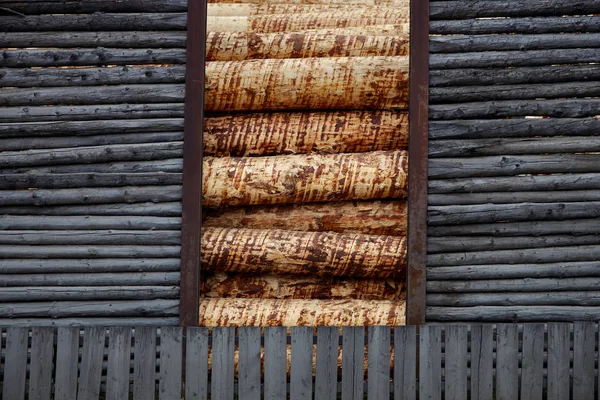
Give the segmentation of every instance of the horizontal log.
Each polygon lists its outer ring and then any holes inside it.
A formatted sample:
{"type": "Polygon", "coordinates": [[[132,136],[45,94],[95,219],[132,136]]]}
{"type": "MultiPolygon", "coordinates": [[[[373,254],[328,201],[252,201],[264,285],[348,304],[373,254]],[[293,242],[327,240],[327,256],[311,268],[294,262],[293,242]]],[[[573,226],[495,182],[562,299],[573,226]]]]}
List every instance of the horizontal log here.
{"type": "Polygon", "coordinates": [[[447,293],[465,293],[488,292],[535,292],[558,291],[597,291],[600,287],[600,282],[597,277],[592,278],[527,279],[485,280],[461,281],[427,281],[427,290],[432,292],[447,293]]]}
{"type": "Polygon", "coordinates": [[[452,307],[502,306],[600,306],[600,292],[582,292],[574,291],[572,292],[532,293],[510,293],[506,294],[498,293],[472,294],[431,294],[427,295],[427,306],[452,307]]]}
{"type": "Polygon", "coordinates": [[[406,242],[404,237],[383,236],[352,234],[340,234],[328,232],[305,232],[268,229],[203,228],[201,243],[201,260],[203,269],[221,272],[244,273],[269,273],[303,275],[366,277],[380,278],[403,277],[405,273],[406,261],[406,242]]]}
{"type": "Polygon", "coordinates": [[[168,32],[120,31],[108,32],[0,32],[0,42],[8,48],[95,48],[99,47],[126,48],[186,48],[186,32],[168,32]]]}
{"type": "MultiPolygon", "coordinates": [[[[313,109],[406,109],[408,105],[408,56],[398,56],[396,57],[355,57],[266,60],[252,60],[232,62],[209,62],[206,67],[206,111],[235,111],[313,109]],[[269,90],[265,90],[264,84],[269,81],[269,90]],[[295,71],[291,76],[289,71],[295,71]]],[[[161,85],[161,93],[163,86],[168,86],[165,95],[170,91],[170,85],[161,85]]],[[[13,98],[11,102],[20,101],[13,98]]]]}
{"type": "Polygon", "coordinates": [[[138,203],[128,204],[118,203],[95,205],[40,206],[14,206],[0,207],[0,215],[27,216],[45,215],[49,216],[145,216],[168,217],[180,217],[182,213],[182,209],[181,202],[167,202],[163,203],[138,203]]]}
{"type": "Polygon", "coordinates": [[[177,326],[179,321],[179,317],[121,317],[117,318],[113,317],[87,318],[84,316],[76,318],[18,318],[0,319],[0,325],[4,326],[19,327],[82,327],[82,328],[94,326],[102,327],[117,326],[134,326],[138,327],[145,326],[151,327],[164,326],[177,326]]]}
{"type": "Polygon", "coordinates": [[[133,230],[131,229],[140,230],[144,229],[157,230],[180,230],[181,224],[181,218],[156,217],[140,216],[72,216],[68,217],[62,216],[22,216],[0,215],[0,230],[108,230],[133,230]]]}
{"type": "Polygon", "coordinates": [[[374,25],[350,26],[342,28],[319,28],[302,30],[301,32],[310,34],[339,35],[350,35],[377,36],[381,35],[386,36],[405,36],[410,34],[410,26],[409,22],[399,22],[401,23],[396,23],[380,25],[374,25]]]}
{"type": "Polygon", "coordinates": [[[40,230],[20,231],[0,231],[0,244],[6,245],[10,244],[15,245],[19,244],[24,245],[116,245],[120,246],[129,245],[180,245],[181,241],[181,234],[177,231],[141,231],[131,230],[127,231],[121,230],[116,231],[112,230],[96,231],[44,231],[40,230]]]}
{"type": "Polygon", "coordinates": [[[149,286],[143,287],[133,286],[111,287],[62,287],[25,287],[3,288],[0,294],[0,302],[24,302],[65,301],[116,300],[142,300],[165,299],[175,299],[179,298],[179,287],[175,286],[170,287],[166,286],[149,286]]]}
{"type": "Polygon", "coordinates": [[[211,156],[262,156],[288,153],[292,154],[303,153],[356,153],[383,150],[394,150],[406,147],[408,143],[408,114],[388,111],[340,111],[334,112],[257,113],[228,115],[205,118],[204,143],[204,154],[211,156]]]}
{"type": "Polygon", "coordinates": [[[93,300],[89,300],[84,302],[76,301],[54,302],[35,302],[3,303],[0,309],[0,316],[3,318],[22,318],[45,317],[57,318],[66,317],[139,317],[146,316],[150,317],[165,316],[177,316],[179,311],[179,300],[173,300],[162,299],[158,300],[105,301],[93,300]]]}
{"type": "Polygon", "coordinates": [[[531,34],[552,33],[569,33],[592,32],[600,32],[600,22],[597,17],[589,16],[578,16],[574,17],[529,17],[519,18],[477,19],[434,21],[430,21],[430,34],[440,35],[461,34],[477,35],[482,34],[519,33],[531,34]]]}
{"type": "Polygon", "coordinates": [[[66,2],[51,0],[24,1],[20,0],[6,0],[2,2],[2,6],[17,12],[29,15],[44,14],[80,14],[100,12],[160,12],[164,13],[173,12],[187,12],[187,0],[129,0],[125,2],[117,0],[86,0],[85,2],[75,1],[66,2]]]}
{"type": "Polygon", "coordinates": [[[157,257],[180,257],[180,246],[133,246],[109,245],[105,246],[97,245],[82,245],[66,247],[49,245],[45,246],[29,245],[0,245],[0,258],[32,258],[36,259],[53,258],[119,258],[142,257],[150,258],[157,257]]]}
{"type": "Polygon", "coordinates": [[[202,222],[204,227],[267,229],[276,229],[302,231],[329,231],[329,232],[376,235],[402,236],[406,235],[407,220],[408,216],[407,205],[405,201],[380,201],[345,202],[331,202],[300,205],[264,206],[225,208],[208,210],[202,222]]]}
{"type": "Polygon", "coordinates": [[[314,202],[395,198],[406,197],[407,152],[403,151],[390,151],[355,154],[307,155],[278,156],[255,158],[205,158],[203,169],[203,204],[208,207],[218,207],[226,205],[248,205],[314,202]]]}
{"type": "Polygon", "coordinates": [[[263,275],[258,276],[244,275],[230,275],[219,273],[208,277],[202,281],[201,290],[202,296],[209,298],[245,298],[280,299],[322,299],[333,300],[350,299],[373,300],[405,300],[405,284],[392,281],[365,279],[341,279],[289,276],[263,275]]]}
{"type": "Polygon", "coordinates": [[[481,306],[464,308],[458,307],[428,307],[426,313],[427,319],[433,321],[447,322],[451,321],[512,322],[516,321],[525,322],[560,322],[585,321],[597,321],[600,317],[600,307],[553,306],[481,306]]]}
{"type": "Polygon", "coordinates": [[[458,178],[492,176],[501,176],[527,174],[577,173],[600,172],[600,154],[562,154],[558,155],[534,155],[512,156],[498,156],[463,158],[457,158],[433,159],[429,160],[428,178],[438,179],[443,178],[458,178]]]}
{"type": "Polygon", "coordinates": [[[561,191],[557,189],[549,192],[538,191],[530,192],[495,192],[475,193],[469,194],[465,193],[453,194],[432,194],[428,196],[428,202],[430,206],[455,205],[488,204],[487,203],[499,204],[538,203],[581,202],[589,201],[594,202],[600,201],[600,191],[594,190],[573,190],[561,191]]]}
{"type": "Polygon", "coordinates": [[[107,163],[89,164],[56,165],[25,167],[0,170],[0,175],[5,174],[16,174],[20,173],[37,174],[64,174],[87,173],[134,173],[138,172],[143,173],[181,173],[183,169],[183,161],[181,157],[173,159],[146,161],[130,161],[107,163]]]}
{"type": "Polygon", "coordinates": [[[597,227],[600,219],[579,219],[581,220],[559,221],[534,221],[505,223],[485,224],[474,224],[454,226],[435,226],[428,228],[428,236],[495,236],[499,237],[506,236],[517,236],[528,235],[532,236],[551,235],[593,235],[597,234],[597,227]]]}
{"type": "Polygon", "coordinates": [[[159,272],[174,272],[179,273],[180,261],[178,258],[138,259],[27,259],[0,259],[0,273],[5,274],[41,274],[39,276],[54,274],[72,273],[77,274],[104,273],[112,273],[125,272],[132,276],[131,285],[138,285],[132,272],[138,273],[159,272]]]}
{"type": "Polygon", "coordinates": [[[433,121],[429,122],[429,139],[469,139],[512,137],[563,136],[596,136],[600,130],[600,118],[529,118],[515,118],[511,119],[475,120],[433,121]]]}
{"type": "MultiPolygon", "coordinates": [[[[397,6],[401,6],[405,4],[404,0],[269,0],[267,4],[324,4],[328,5],[332,4],[365,6],[366,5],[378,5],[397,6]]],[[[244,4],[266,4],[266,0],[208,0],[208,4],[214,3],[237,4],[243,3],[244,4]]]]}
{"type": "Polygon", "coordinates": [[[459,224],[470,224],[516,221],[541,220],[565,220],[583,218],[600,218],[600,202],[574,202],[572,203],[536,203],[502,204],[461,205],[439,206],[429,206],[428,211],[428,225],[433,226],[459,224]]]}
{"type": "Polygon", "coordinates": [[[180,272],[151,272],[131,273],[88,273],[58,274],[15,274],[13,275],[5,274],[0,282],[0,286],[4,287],[61,286],[151,286],[155,285],[166,286],[175,286],[179,285],[180,272]]]}
{"type": "Polygon", "coordinates": [[[570,246],[587,245],[596,245],[600,244],[600,235],[585,235],[581,236],[563,235],[552,235],[548,236],[535,237],[527,236],[505,237],[477,237],[463,236],[441,237],[429,237],[427,244],[427,250],[429,254],[458,252],[473,251],[483,251],[515,249],[538,248],[570,246]]]}
{"type": "Polygon", "coordinates": [[[321,4],[289,2],[290,3],[269,3],[271,2],[254,3],[248,2],[235,4],[225,3],[209,3],[207,9],[207,16],[245,16],[281,14],[298,14],[328,12],[356,12],[374,14],[395,11],[402,9],[408,11],[408,2],[403,2],[397,1],[393,7],[387,4],[374,5],[370,4],[358,5],[351,2],[346,4],[338,3],[321,4]]]}
{"type": "Polygon", "coordinates": [[[355,326],[378,325],[396,326],[405,324],[405,302],[401,300],[395,301],[336,300],[303,300],[229,299],[202,299],[200,303],[200,326],[355,326]]]}
{"type": "Polygon", "coordinates": [[[158,174],[154,173],[118,174],[109,173],[87,174],[82,173],[78,174],[56,174],[38,175],[6,174],[0,175],[0,189],[26,189],[33,188],[44,189],[67,188],[114,187],[137,186],[154,186],[181,185],[182,179],[181,174],[171,173],[158,174]]]}
{"type": "MultiPolygon", "coordinates": [[[[429,268],[427,271],[427,278],[433,281],[471,280],[482,280],[491,279],[495,280],[524,278],[528,279],[539,278],[563,278],[586,277],[596,277],[600,276],[600,264],[596,261],[589,262],[565,262],[538,264],[524,264],[480,265],[464,266],[442,267],[429,268]]],[[[560,293],[554,291],[550,293],[560,293]]]]}

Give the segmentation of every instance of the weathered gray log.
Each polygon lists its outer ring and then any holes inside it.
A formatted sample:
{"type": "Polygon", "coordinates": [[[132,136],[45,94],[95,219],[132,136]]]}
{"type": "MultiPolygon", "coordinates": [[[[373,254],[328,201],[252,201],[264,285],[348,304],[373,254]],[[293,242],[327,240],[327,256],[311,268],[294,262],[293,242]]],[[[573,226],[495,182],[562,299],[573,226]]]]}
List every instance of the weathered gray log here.
{"type": "Polygon", "coordinates": [[[124,230],[139,230],[143,229],[160,230],[180,230],[181,218],[134,216],[73,216],[66,218],[63,216],[22,216],[0,215],[0,230],[100,230],[113,229],[124,230]]]}
{"type": "Polygon", "coordinates": [[[430,6],[430,20],[445,20],[475,18],[490,17],[509,17],[542,16],[583,15],[589,14],[600,13],[600,4],[595,0],[578,0],[565,3],[560,0],[539,0],[534,3],[527,0],[520,0],[502,1],[494,0],[490,1],[480,0],[472,0],[468,1],[433,1],[430,6]]]}
{"type": "MultiPolygon", "coordinates": [[[[568,82],[570,83],[505,85],[491,86],[441,87],[430,89],[430,98],[432,104],[441,103],[460,103],[499,100],[522,100],[543,98],[547,99],[571,97],[573,98],[582,97],[596,97],[600,95],[600,82],[568,82]]],[[[567,114],[566,117],[571,116],[567,114]]]]}
{"type": "Polygon", "coordinates": [[[0,174],[30,173],[31,174],[46,174],[55,173],[59,174],[80,173],[122,173],[149,172],[180,173],[183,169],[183,160],[180,158],[172,159],[148,161],[120,162],[96,164],[85,164],[42,166],[15,168],[0,170],[0,174]]]}
{"type": "Polygon", "coordinates": [[[480,306],[478,307],[427,307],[426,314],[427,319],[433,321],[447,322],[452,321],[466,321],[495,322],[504,321],[513,322],[517,321],[522,322],[539,322],[543,321],[554,322],[591,321],[596,321],[600,319],[600,307],[553,306],[480,306]]]}
{"type": "MultiPolygon", "coordinates": [[[[125,48],[186,48],[186,32],[158,32],[128,31],[120,32],[115,32],[0,32],[0,43],[9,48],[62,48],[89,48],[102,47],[125,48]]],[[[61,2],[61,6],[65,4],[61,2]]]]}
{"type": "Polygon", "coordinates": [[[432,121],[429,124],[429,139],[457,139],[461,138],[468,139],[508,137],[566,136],[588,135],[593,136],[600,134],[600,118],[584,118],[536,119],[515,118],[511,119],[477,120],[432,121]]]}
{"type": "Polygon", "coordinates": [[[591,261],[598,260],[600,256],[600,245],[588,245],[583,246],[552,247],[548,248],[520,249],[485,251],[476,252],[474,251],[455,253],[448,253],[430,254],[427,258],[427,267],[467,265],[508,264],[541,263],[591,261]]]}
{"type": "Polygon", "coordinates": [[[94,13],[95,14],[48,15],[26,16],[0,16],[0,25],[4,32],[60,31],[113,31],[138,30],[142,31],[181,30],[186,30],[187,13],[94,13]]]}
{"type": "Polygon", "coordinates": [[[169,217],[180,217],[182,213],[182,209],[181,202],[167,202],[163,203],[142,203],[126,204],[120,203],[93,205],[44,206],[42,207],[30,206],[18,206],[0,207],[0,215],[13,215],[32,216],[36,215],[59,216],[129,216],[146,216],[169,217]]]}
{"type": "Polygon", "coordinates": [[[454,205],[483,204],[489,203],[502,204],[518,204],[530,202],[533,203],[540,203],[577,202],[589,201],[594,202],[600,201],[600,191],[594,190],[570,190],[564,191],[555,190],[548,192],[539,191],[535,192],[496,192],[474,193],[465,194],[461,193],[455,194],[432,194],[428,196],[428,204],[431,206],[454,205]]]}
{"type": "Polygon", "coordinates": [[[77,231],[44,231],[40,230],[20,231],[12,231],[4,230],[0,232],[0,244],[7,245],[11,244],[14,245],[117,245],[121,246],[128,245],[174,245],[178,246],[181,242],[181,234],[177,231],[149,231],[131,230],[77,231]]]}
{"type": "Polygon", "coordinates": [[[119,258],[144,257],[148,258],[159,257],[180,257],[180,246],[140,246],[91,245],[69,246],[70,247],[46,245],[48,246],[21,245],[17,246],[13,245],[0,245],[0,258],[32,258],[36,259],[53,258],[119,258]]]}
{"type": "Polygon", "coordinates": [[[142,287],[138,286],[96,287],[62,287],[26,287],[4,288],[0,292],[0,302],[21,302],[44,301],[70,301],[109,300],[141,300],[164,299],[174,299],[179,297],[179,287],[175,286],[148,286],[142,287]]]}
{"type": "Polygon", "coordinates": [[[33,275],[27,274],[5,274],[0,281],[0,286],[5,287],[13,287],[18,286],[22,287],[43,286],[146,286],[158,285],[165,286],[173,286],[179,284],[180,272],[151,272],[131,273],[127,273],[88,273],[58,274],[37,274],[33,275]]]}
{"type": "Polygon", "coordinates": [[[172,118],[170,119],[150,119],[91,121],[52,121],[32,123],[12,123],[0,124],[0,137],[5,138],[9,138],[29,136],[35,137],[50,136],[87,136],[103,134],[120,134],[124,135],[129,133],[150,132],[183,131],[183,118],[172,118]]]}
{"type": "Polygon", "coordinates": [[[181,174],[173,173],[151,173],[121,174],[105,173],[91,174],[77,173],[75,174],[46,174],[36,175],[8,174],[0,175],[0,189],[27,189],[32,188],[45,189],[68,188],[111,187],[134,186],[153,186],[181,185],[182,179],[181,174]]]}
{"type": "Polygon", "coordinates": [[[429,254],[458,252],[473,251],[483,251],[534,248],[558,247],[565,246],[597,245],[600,244],[600,235],[585,235],[581,236],[563,235],[553,235],[537,237],[526,236],[508,237],[475,237],[463,236],[441,237],[429,237],[427,244],[427,250],[429,254]]]}
{"type": "Polygon", "coordinates": [[[559,155],[534,155],[512,156],[499,156],[464,158],[429,159],[429,177],[434,179],[447,178],[458,178],[490,176],[499,176],[529,174],[576,173],[600,172],[600,154],[563,154],[559,155]]]}
{"type": "Polygon", "coordinates": [[[580,219],[582,220],[562,221],[540,221],[486,224],[475,224],[455,226],[435,226],[428,229],[428,236],[521,236],[525,234],[534,236],[547,235],[594,235],[598,233],[598,227],[600,223],[600,219],[580,219]]]}
{"type": "Polygon", "coordinates": [[[441,267],[429,268],[427,271],[427,278],[433,281],[464,280],[479,280],[492,279],[492,280],[525,278],[531,279],[536,278],[561,278],[584,277],[600,277],[600,264],[597,260],[590,262],[565,262],[541,264],[514,264],[461,266],[449,267],[441,267]]]}
{"type": "Polygon", "coordinates": [[[134,317],[108,318],[87,318],[83,316],[76,318],[18,318],[0,319],[0,326],[25,327],[29,327],[33,326],[40,327],[89,327],[96,326],[100,327],[119,326],[134,326],[139,327],[146,326],[150,327],[165,326],[177,326],[179,322],[179,317],[142,317],[138,318],[134,317]]]}
{"type": "Polygon", "coordinates": [[[18,0],[4,0],[1,6],[23,14],[80,14],[100,12],[160,12],[164,13],[171,12],[183,12],[187,11],[187,0],[129,0],[124,2],[117,0],[97,0],[75,1],[68,2],[51,0],[20,1],[18,0]]]}
{"type": "Polygon", "coordinates": [[[511,192],[534,191],[569,190],[587,190],[600,189],[600,174],[592,173],[586,174],[539,175],[511,177],[479,178],[473,178],[446,180],[429,180],[428,185],[428,193],[433,194],[466,193],[489,192],[511,192]]]}
{"type": "Polygon", "coordinates": [[[451,281],[427,281],[427,288],[428,292],[443,293],[464,293],[487,292],[535,292],[576,290],[581,291],[597,291],[600,287],[600,280],[596,277],[591,278],[564,278],[552,279],[548,278],[538,279],[516,279],[494,280],[451,281]]]}
{"type": "Polygon", "coordinates": [[[540,33],[600,32],[600,22],[597,17],[583,16],[575,17],[540,17],[485,19],[452,20],[444,21],[431,21],[430,26],[430,33],[443,35],[448,34],[468,34],[472,35],[483,34],[508,33],[521,33],[542,34],[540,33]]]}
{"type": "Polygon", "coordinates": [[[171,103],[184,102],[184,84],[163,84],[159,85],[147,84],[139,85],[123,85],[105,86],[83,89],[79,87],[39,88],[31,89],[27,88],[3,89],[0,93],[0,106],[41,105],[58,105],[65,104],[69,105],[90,104],[135,103],[171,103]]]}
{"type": "Polygon", "coordinates": [[[24,259],[0,259],[0,273],[5,274],[40,274],[73,273],[78,274],[101,273],[105,273],[109,272],[113,273],[124,272],[130,273],[159,272],[178,272],[180,267],[180,260],[177,258],[167,258],[141,259],[136,259],[24,259]]]}
{"type": "Polygon", "coordinates": [[[3,318],[18,318],[49,317],[53,318],[82,316],[89,317],[139,317],[174,316],[178,315],[179,309],[179,300],[161,300],[102,301],[92,301],[38,302],[3,303],[0,307],[0,316],[3,318]]]}
{"type": "Polygon", "coordinates": [[[600,292],[587,292],[572,291],[568,292],[530,293],[496,293],[474,294],[428,294],[426,300],[428,306],[453,307],[497,306],[600,306],[600,292]]]}

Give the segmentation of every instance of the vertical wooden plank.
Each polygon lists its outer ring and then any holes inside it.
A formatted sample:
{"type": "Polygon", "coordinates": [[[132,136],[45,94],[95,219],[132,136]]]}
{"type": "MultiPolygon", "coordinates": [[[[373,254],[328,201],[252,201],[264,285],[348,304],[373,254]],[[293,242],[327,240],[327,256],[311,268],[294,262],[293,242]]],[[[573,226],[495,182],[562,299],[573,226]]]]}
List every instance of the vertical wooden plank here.
{"type": "Polygon", "coordinates": [[[79,340],[80,329],[75,327],[59,327],[57,332],[56,367],[55,374],[55,385],[54,400],[71,400],[76,398],[77,391],[78,358],[79,340]]]}
{"type": "Polygon", "coordinates": [[[552,323],[548,325],[547,376],[547,396],[548,400],[569,400],[570,390],[570,339],[569,324],[565,323],[552,323]]]}
{"type": "Polygon", "coordinates": [[[441,326],[437,325],[420,326],[419,367],[419,396],[420,400],[441,400],[442,371],[441,368],[441,326]]]}
{"type": "Polygon", "coordinates": [[[159,387],[159,399],[164,400],[181,399],[182,373],[182,327],[162,327],[160,335],[160,364],[159,387]]]}
{"type": "Polygon", "coordinates": [[[508,400],[517,400],[519,388],[518,385],[518,332],[516,324],[498,324],[497,329],[496,383],[496,398],[508,400]]]}
{"type": "Polygon", "coordinates": [[[416,400],[416,366],[417,368],[416,351],[417,346],[416,337],[416,326],[398,326],[394,328],[394,400],[416,400]]]}
{"type": "Polygon", "coordinates": [[[81,362],[80,374],[79,379],[77,400],[97,400],[99,396],[102,370],[102,361],[104,352],[106,332],[105,328],[101,327],[87,327],[84,331],[84,335],[81,362]]]}
{"type": "Polygon", "coordinates": [[[287,373],[286,366],[286,327],[265,327],[264,332],[264,400],[278,400],[285,399],[286,395],[286,377],[287,373]]]}
{"type": "MultiPolygon", "coordinates": [[[[186,338],[186,363],[185,400],[207,400],[208,396],[208,328],[188,328],[186,338]]],[[[242,352],[241,337],[240,339],[240,356],[242,352]]]]}
{"type": "Polygon", "coordinates": [[[575,322],[573,328],[574,332],[573,355],[573,399],[582,400],[591,400],[594,398],[595,374],[594,370],[595,356],[595,325],[591,322],[575,322]]]}
{"type": "Polygon", "coordinates": [[[389,400],[390,380],[390,349],[391,345],[390,340],[390,327],[386,326],[371,326],[368,330],[368,373],[367,392],[369,400],[389,400]]]}
{"type": "Polygon", "coordinates": [[[525,324],[523,328],[522,370],[521,383],[521,400],[541,400],[543,392],[543,363],[544,341],[544,324],[525,324]]]}
{"type": "Polygon", "coordinates": [[[313,327],[292,327],[291,334],[291,356],[290,379],[290,400],[311,400],[312,396],[313,338],[313,327]]]}
{"type": "Polygon", "coordinates": [[[22,328],[10,327],[7,329],[6,344],[6,358],[3,385],[3,399],[17,400],[25,398],[26,371],[27,363],[28,329],[22,328]]]}
{"type": "Polygon", "coordinates": [[[343,327],[342,336],[343,334],[342,347],[342,389],[341,400],[364,400],[364,345],[365,347],[364,337],[365,327],[343,327]]]}
{"type": "Polygon", "coordinates": [[[30,366],[29,395],[28,400],[50,400],[51,390],[53,364],[54,336],[54,329],[49,327],[33,327],[32,332],[31,359],[30,366]]]}
{"type": "Polygon", "coordinates": [[[239,363],[238,379],[239,385],[238,396],[240,400],[260,400],[261,392],[261,332],[260,327],[239,327],[239,363]]]}
{"type": "Polygon", "coordinates": [[[471,328],[471,400],[493,400],[493,325],[473,325],[471,328]]]}
{"type": "Polygon", "coordinates": [[[131,353],[131,345],[132,329],[128,327],[111,327],[109,331],[109,338],[107,368],[106,400],[116,400],[127,399],[129,395],[130,361],[131,353]]]}
{"type": "Polygon", "coordinates": [[[468,350],[467,341],[467,325],[448,325],[445,329],[445,400],[462,400],[467,398],[467,354],[468,350]]]}
{"type": "Polygon", "coordinates": [[[153,327],[137,327],[135,330],[133,372],[133,400],[154,399],[156,390],[156,336],[157,330],[153,327]]]}
{"type": "Polygon", "coordinates": [[[337,365],[338,355],[339,331],[337,327],[327,327],[323,326],[318,328],[317,337],[316,364],[315,391],[315,400],[335,400],[337,392],[337,365]]]}
{"type": "Polygon", "coordinates": [[[211,400],[233,400],[234,396],[234,351],[235,331],[235,327],[215,327],[212,331],[212,364],[211,387],[211,400]]]}

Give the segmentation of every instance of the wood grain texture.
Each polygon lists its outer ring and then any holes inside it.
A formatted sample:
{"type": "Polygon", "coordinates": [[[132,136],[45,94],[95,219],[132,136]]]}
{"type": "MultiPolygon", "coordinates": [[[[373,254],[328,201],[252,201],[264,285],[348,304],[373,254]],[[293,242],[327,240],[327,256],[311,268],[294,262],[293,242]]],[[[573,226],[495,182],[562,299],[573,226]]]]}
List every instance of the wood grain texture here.
{"type": "Polygon", "coordinates": [[[218,400],[233,400],[234,396],[234,354],[235,328],[231,327],[214,327],[212,331],[212,361],[211,398],[218,400]]]}
{"type": "Polygon", "coordinates": [[[417,375],[415,365],[417,358],[417,343],[416,326],[396,326],[394,329],[394,344],[393,348],[394,356],[394,369],[393,373],[394,385],[394,400],[416,400],[417,396],[417,375]]]}
{"type": "Polygon", "coordinates": [[[315,381],[315,400],[335,400],[337,393],[338,359],[339,328],[331,326],[320,326],[317,330],[316,364],[315,381]]]}
{"type": "MultiPolygon", "coordinates": [[[[266,327],[264,330],[264,355],[265,359],[264,364],[264,400],[277,400],[286,397],[286,381],[287,361],[286,328],[278,326],[276,327],[266,327]]],[[[201,308],[200,313],[200,324],[202,325],[203,312],[201,308]]]]}
{"type": "Polygon", "coordinates": [[[45,327],[33,327],[31,334],[32,339],[31,346],[31,360],[35,361],[30,363],[29,390],[28,400],[50,400],[52,391],[52,368],[54,352],[54,329],[45,327]]]}
{"type": "Polygon", "coordinates": [[[472,400],[493,400],[493,382],[494,377],[493,362],[493,351],[494,342],[493,337],[494,329],[492,325],[473,325],[471,329],[471,396],[472,400]]]}
{"type": "Polygon", "coordinates": [[[108,348],[108,353],[106,391],[106,399],[119,400],[129,396],[129,379],[124,379],[124,377],[128,377],[130,372],[131,343],[132,333],[132,329],[124,327],[114,327],[109,330],[108,337],[109,341],[108,348]]]}
{"type": "Polygon", "coordinates": [[[594,399],[595,373],[594,374],[595,354],[595,324],[592,322],[575,322],[573,328],[573,397],[579,399],[586,400],[590,400],[594,399]]]}
{"type": "Polygon", "coordinates": [[[526,322],[572,322],[573,320],[580,321],[597,321],[600,317],[600,307],[570,306],[504,306],[451,307],[428,307],[427,312],[427,319],[431,321],[444,322],[476,321],[487,322],[511,322],[515,321],[526,322]]]}
{"type": "Polygon", "coordinates": [[[310,327],[291,327],[291,345],[290,378],[290,400],[311,400],[313,391],[313,340],[314,328],[310,327]]]}
{"type": "Polygon", "coordinates": [[[444,369],[445,373],[444,377],[445,389],[445,399],[449,400],[454,399],[454,400],[465,399],[468,393],[467,376],[467,326],[461,325],[449,325],[445,327],[445,365],[444,369]]]}
{"type": "Polygon", "coordinates": [[[77,384],[79,344],[79,328],[69,327],[58,327],[57,332],[56,359],[55,364],[55,377],[54,398],[57,400],[69,400],[77,397],[77,384]]]}
{"type": "Polygon", "coordinates": [[[155,327],[143,327],[137,326],[135,329],[135,335],[133,369],[133,383],[132,388],[133,400],[154,399],[156,390],[155,384],[147,384],[147,382],[155,382],[156,378],[156,351],[157,331],[155,327]]]}
{"type": "Polygon", "coordinates": [[[442,331],[441,326],[431,325],[427,325],[420,328],[419,361],[419,398],[429,400],[440,400],[442,393],[442,366],[441,355],[442,331]]]}
{"type": "Polygon", "coordinates": [[[105,347],[106,329],[102,327],[88,327],[84,332],[82,352],[78,385],[77,398],[94,399],[99,397],[101,386],[102,364],[104,351],[105,347]]]}
{"type": "Polygon", "coordinates": [[[548,336],[547,352],[548,350],[547,369],[548,378],[547,391],[548,400],[556,400],[569,398],[570,386],[570,340],[570,326],[567,324],[550,323],[547,328],[548,336]]]}
{"type": "Polygon", "coordinates": [[[342,385],[341,400],[364,400],[364,383],[365,331],[365,327],[342,327],[342,334],[343,339],[342,346],[342,385]]]}
{"type": "MultiPolygon", "coordinates": [[[[208,396],[208,329],[202,328],[188,327],[186,332],[185,381],[185,398],[192,400],[206,400],[208,396]]],[[[244,354],[243,348],[246,331],[240,331],[240,354],[244,354]]],[[[240,387],[240,398],[244,397],[245,393],[240,387]]],[[[240,386],[245,379],[240,374],[240,386]]]]}
{"type": "Polygon", "coordinates": [[[28,328],[9,327],[6,331],[6,351],[5,355],[6,359],[11,361],[5,363],[4,367],[3,384],[3,398],[8,399],[25,399],[27,359],[28,340],[29,330],[28,328]]]}
{"type": "Polygon", "coordinates": [[[496,368],[496,396],[508,400],[517,400],[519,391],[518,374],[518,334],[516,325],[508,324],[499,324],[497,327],[497,345],[496,368]]]}
{"type": "Polygon", "coordinates": [[[544,325],[540,324],[525,324],[523,328],[521,387],[520,396],[521,399],[541,400],[543,393],[543,371],[544,329],[544,325]]]}
{"type": "MultiPolygon", "coordinates": [[[[160,32],[120,31],[112,32],[108,31],[92,32],[58,32],[0,32],[0,41],[10,48],[47,47],[51,48],[62,47],[74,48],[78,47],[83,48],[108,47],[119,48],[186,48],[186,32],[173,31],[169,32],[164,31],[160,32]]],[[[32,7],[37,7],[38,2],[34,2],[32,7]]],[[[59,7],[63,7],[65,3],[61,3],[59,7]]],[[[28,4],[24,2],[20,4],[28,4]]]]}
{"type": "Polygon", "coordinates": [[[183,350],[182,328],[178,327],[161,327],[160,347],[159,400],[176,399],[181,398],[182,384],[182,348],[183,350]]]}
{"type": "Polygon", "coordinates": [[[389,326],[370,326],[368,329],[368,375],[367,396],[369,400],[382,400],[389,399],[390,395],[390,344],[391,334],[389,326]]]}

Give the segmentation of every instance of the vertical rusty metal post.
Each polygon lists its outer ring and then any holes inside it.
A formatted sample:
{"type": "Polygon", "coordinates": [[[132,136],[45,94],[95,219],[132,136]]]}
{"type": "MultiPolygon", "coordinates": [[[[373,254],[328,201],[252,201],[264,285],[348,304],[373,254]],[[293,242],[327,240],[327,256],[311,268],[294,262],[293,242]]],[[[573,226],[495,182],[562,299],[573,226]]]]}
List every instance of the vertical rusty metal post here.
{"type": "Polygon", "coordinates": [[[410,71],[409,126],[409,185],[408,204],[409,208],[408,229],[407,313],[407,325],[419,325],[425,323],[426,300],[427,218],[428,170],[428,102],[429,70],[429,0],[411,0],[410,31],[410,71]]]}
{"type": "Polygon", "coordinates": [[[207,0],[188,0],[187,29],[186,74],[184,120],[184,147],[183,170],[181,258],[180,293],[180,326],[197,326],[199,322],[200,240],[201,235],[202,195],[202,169],[203,145],[205,70],[207,0]]]}

